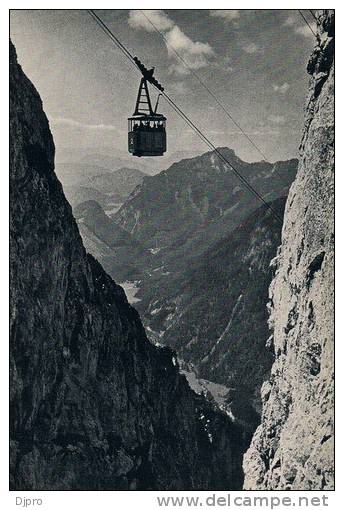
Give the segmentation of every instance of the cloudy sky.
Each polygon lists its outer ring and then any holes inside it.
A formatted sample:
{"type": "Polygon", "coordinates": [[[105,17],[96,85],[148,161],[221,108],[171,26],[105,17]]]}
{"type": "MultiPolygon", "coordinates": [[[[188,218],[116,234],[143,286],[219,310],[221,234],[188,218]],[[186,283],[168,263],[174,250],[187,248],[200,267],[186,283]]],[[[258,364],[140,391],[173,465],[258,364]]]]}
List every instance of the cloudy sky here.
{"type": "MultiPolygon", "coordinates": [[[[227,146],[233,148],[241,158],[251,161],[262,159],[194,77],[180,62],[171,48],[175,49],[215,94],[228,108],[233,116],[271,161],[293,157],[297,154],[303,120],[303,112],[308,80],[305,67],[314,43],[314,37],[297,11],[277,10],[183,10],[145,11],[146,18],[140,11],[118,10],[98,10],[97,13],[133,54],[138,56],[148,67],[155,66],[157,79],[165,86],[166,91],[205,133],[216,146],[227,146]],[[154,30],[147,17],[157,26],[164,36],[165,40],[154,30]]],[[[107,37],[86,11],[76,10],[12,10],[11,15],[11,38],[16,45],[19,61],[41,95],[46,113],[49,119],[57,148],[61,152],[72,147],[122,154],[126,151],[127,137],[127,118],[133,111],[140,77],[133,67],[107,37]]],[[[189,151],[204,152],[208,149],[162,99],[160,111],[168,117],[168,146],[170,152],[189,151]]],[[[305,15],[312,25],[311,15],[304,10],[305,15]]]]}

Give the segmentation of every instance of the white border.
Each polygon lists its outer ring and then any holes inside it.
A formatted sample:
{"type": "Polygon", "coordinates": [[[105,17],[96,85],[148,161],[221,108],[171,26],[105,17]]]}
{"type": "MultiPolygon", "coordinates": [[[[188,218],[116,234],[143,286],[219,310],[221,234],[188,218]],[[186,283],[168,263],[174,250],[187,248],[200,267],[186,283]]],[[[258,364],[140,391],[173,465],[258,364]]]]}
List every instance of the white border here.
{"type": "MultiPolygon", "coordinates": [[[[237,3],[219,0],[214,4],[193,0],[180,0],[168,1],[160,0],[140,1],[134,0],[127,2],[120,0],[114,3],[107,0],[96,6],[90,1],[83,2],[72,0],[59,2],[25,1],[21,0],[10,2],[6,0],[1,3],[0,10],[1,63],[2,77],[0,82],[1,90],[1,131],[0,135],[1,145],[1,182],[0,221],[3,244],[0,254],[1,285],[0,302],[1,325],[2,331],[0,346],[2,367],[0,372],[1,404],[0,436],[2,445],[0,467],[0,503],[2,509],[23,508],[16,505],[16,496],[31,498],[42,498],[43,503],[39,508],[65,510],[78,508],[89,509],[133,509],[152,510],[158,507],[155,495],[196,495],[205,496],[206,492],[137,492],[100,492],[95,491],[73,492],[31,492],[17,493],[8,491],[8,307],[8,147],[8,74],[8,50],[9,9],[54,9],[117,8],[126,9],[130,8],[151,9],[206,9],[210,8],[225,9],[235,8],[248,9],[300,9],[300,1],[282,1],[277,3],[270,0],[263,2],[243,0],[237,3]]],[[[340,229],[344,219],[344,200],[342,196],[344,176],[343,151],[341,139],[344,110],[343,105],[343,73],[341,62],[343,57],[342,2],[336,1],[329,2],[329,8],[336,8],[336,52],[338,65],[336,71],[336,220],[337,229],[336,246],[336,302],[338,311],[344,304],[342,290],[344,279],[344,263],[343,242],[340,229]]],[[[341,399],[343,394],[342,364],[344,363],[344,344],[343,323],[337,313],[336,324],[336,365],[337,371],[336,394],[337,398],[336,419],[336,491],[323,493],[329,498],[329,509],[343,508],[344,504],[341,500],[344,493],[342,480],[344,451],[343,444],[343,416],[341,399]]],[[[254,494],[281,497],[288,495],[295,497],[304,494],[308,496],[321,496],[321,492],[276,492],[258,492],[254,494]]],[[[325,3],[303,1],[302,8],[325,8],[325,3]]],[[[253,492],[231,492],[232,496],[236,495],[241,496],[248,495],[253,496],[253,492]]],[[[228,508],[228,506],[212,506],[211,508],[228,508]]]]}

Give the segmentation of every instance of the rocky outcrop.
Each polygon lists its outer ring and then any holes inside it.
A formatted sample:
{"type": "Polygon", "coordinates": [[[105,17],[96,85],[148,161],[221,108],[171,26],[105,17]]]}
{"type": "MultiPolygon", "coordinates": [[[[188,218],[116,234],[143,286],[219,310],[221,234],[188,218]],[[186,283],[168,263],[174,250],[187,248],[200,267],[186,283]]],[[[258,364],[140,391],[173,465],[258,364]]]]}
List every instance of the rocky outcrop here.
{"type": "Polygon", "coordinates": [[[273,344],[275,359],[269,381],[264,383],[262,389],[263,408],[262,421],[255,434],[244,460],[245,480],[244,488],[277,490],[292,489],[332,489],[334,453],[333,443],[334,287],[333,283],[334,215],[334,72],[333,66],[334,44],[334,12],[324,11],[318,17],[317,45],[309,61],[308,70],[311,76],[304,134],[301,145],[300,162],[296,180],[291,188],[286,206],[281,246],[273,263],[276,267],[276,273],[270,289],[270,324],[273,331],[273,344]]]}
{"type": "Polygon", "coordinates": [[[10,317],[11,419],[10,428],[11,450],[11,488],[17,490],[216,489],[236,489],[242,484],[240,430],[222,413],[213,411],[204,399],[191,391],[184,377],[180,375],[175,355],[169,348],[156,348],[148,341],[137,312],[128,303],[123,290],[104,271],[98,262],[85,251],[72,212],[54,172],[54,144],[38,93],[17,64],[15,50],[11,44],[10,63],[10,204],[10,284],[11,288],[10,317]]]}

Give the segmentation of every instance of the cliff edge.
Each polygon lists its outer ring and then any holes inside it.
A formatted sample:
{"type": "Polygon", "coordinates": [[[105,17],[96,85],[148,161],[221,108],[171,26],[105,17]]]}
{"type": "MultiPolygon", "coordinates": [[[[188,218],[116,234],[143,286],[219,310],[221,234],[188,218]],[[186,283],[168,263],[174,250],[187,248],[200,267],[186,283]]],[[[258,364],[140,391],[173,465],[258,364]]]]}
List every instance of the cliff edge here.
{"type": "Polygon", "coordinates": [[[10,45],[10,376],[10,432],[11,490],[149,490],[234,489],[242,486],[241,450],[242,440],[238,429],[223,413],[215,412],[205,400],[191,391],[185,378],[180,375],[174,353],[168,348],[156,348],[148,341],[137,311],[128,304],[124,291],[104,271],[100,264],[85,251],[72,212],[54,172],[54,144],[39,95],[18,64],[14,47],[10,45]]]}
{"type": "Polygon", "coordinates": [[[325,10],[318,14],[317,44],[307,66],[310,74],[310,91],[306,110],[305,127],[300,148],[300,161],[296,179],[290,190],[285,211],[281,245],[273,262],[276,272],[270,288],[270,325],[273,331],[273,346],[275,358],[269,381],[264,383],[262,389],[263,411],[261,424],[256,431],[249,449],[244,458],[245,489],[280,490],[290,489],[303,490],[333,489],[333,465],[334,461],[333,424],[334,314],[334,92],[334,11],[325,10]]]}

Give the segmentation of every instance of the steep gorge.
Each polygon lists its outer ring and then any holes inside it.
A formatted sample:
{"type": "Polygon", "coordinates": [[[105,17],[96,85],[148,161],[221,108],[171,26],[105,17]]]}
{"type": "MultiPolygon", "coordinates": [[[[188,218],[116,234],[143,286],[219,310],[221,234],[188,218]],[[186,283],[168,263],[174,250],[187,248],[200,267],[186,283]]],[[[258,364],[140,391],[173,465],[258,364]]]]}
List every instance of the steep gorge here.
{"type": "MultiPolygon", "coordinates": [[[[269,266],[280,242],[281,224],[263,205],[251,214],[232,233],[213,245],[201,256],[191,258],[188,269],[163,276],[163,271],[153,273],[151,278],[141,281],[138,296],[142,300],[135,304],[151,337],[163,345],[168,345],[177,351],[179,358],[184,360],[200,378],[227,386],[227,403],[232,413],[252,434],[260,419],[261,404],[260,399],[260,387],[269,374],[273,360],[271,352],[265,347],[269,334],[267,322],[268,316],[266,306],[269,285],[272,277],[272,270],[269,266]]],[[[279,198],[271,203],[274,210],[282,217],[286,198],[279,198]]]]}
{"type": "MultiPolygon", "coordinates": [[[[153,342],[174,348],[190,380],[198,379],[193,388],[199,388],[200,378],[217,391],[220,383],[222,394],[227,387],[226,409],[244,426],[250,438],[260,419],[260,387],[270,370],[273,356],[265,347],[268,333],[266,304],[272,273],[269,264],[280,242],[281,223],[244,187],[229,167],[212,151],[193,158],[182,160],[159,174],[145,178],[129,197],[117,213],[108,218],[99,205],[88,201],[73,209],[85,244],[108,272],[124,281],[131,281],[137,289],[135,308],[139,311],[149,337],[153,342]],[[124,232],[135,242],[139,250],[114,243],[124,232]],[[110,248],[104,250],[104,242],[110,248]]],[[[265,161],[250,163],[243,161],[230,148],[220,148],[221,152],[271,204],[282,218],[286,196],[296,173],[297,160],[279,161],[273,164],[265,161]]]]}
{"type": "Polygon", "coordinates": [[[191,391],[185,378],[180,375],[174,353],[168,348],[157,348],[148,341],[137,311],[128,304],[123,290],[104,271],[99,263],[85,251],[72,212],[54,172],[54,144],[39,95],[18,64],[14,47],[10,45],[10,388],[10,407],[11,488],[16,490],[221,489],[239,489],[242,483],[241,461],[243,444],[240,430],[225,414],[216,411],[200,396],[191,391]]]}
{"type": "Polygon", "coordinates": [[[293,490],[305,490],[334,489],[334,425],[333,421],[334,391],[333,385],[334,353],[334,120],[334,12],[325,10],[318,17],[317,44],[309,61],[310,89],[306,112],[305,127],[300,149],[300,162],[296,179],[291,188],[286,205],[281,245],[274,261],[276,272],[270,288],[270,325],[273,331],[273,346],[275,358],[270,378],[262,387],[263,408],[261,425],[257,429],[244,461],[245,479],[244,489],[293,490]]]}

